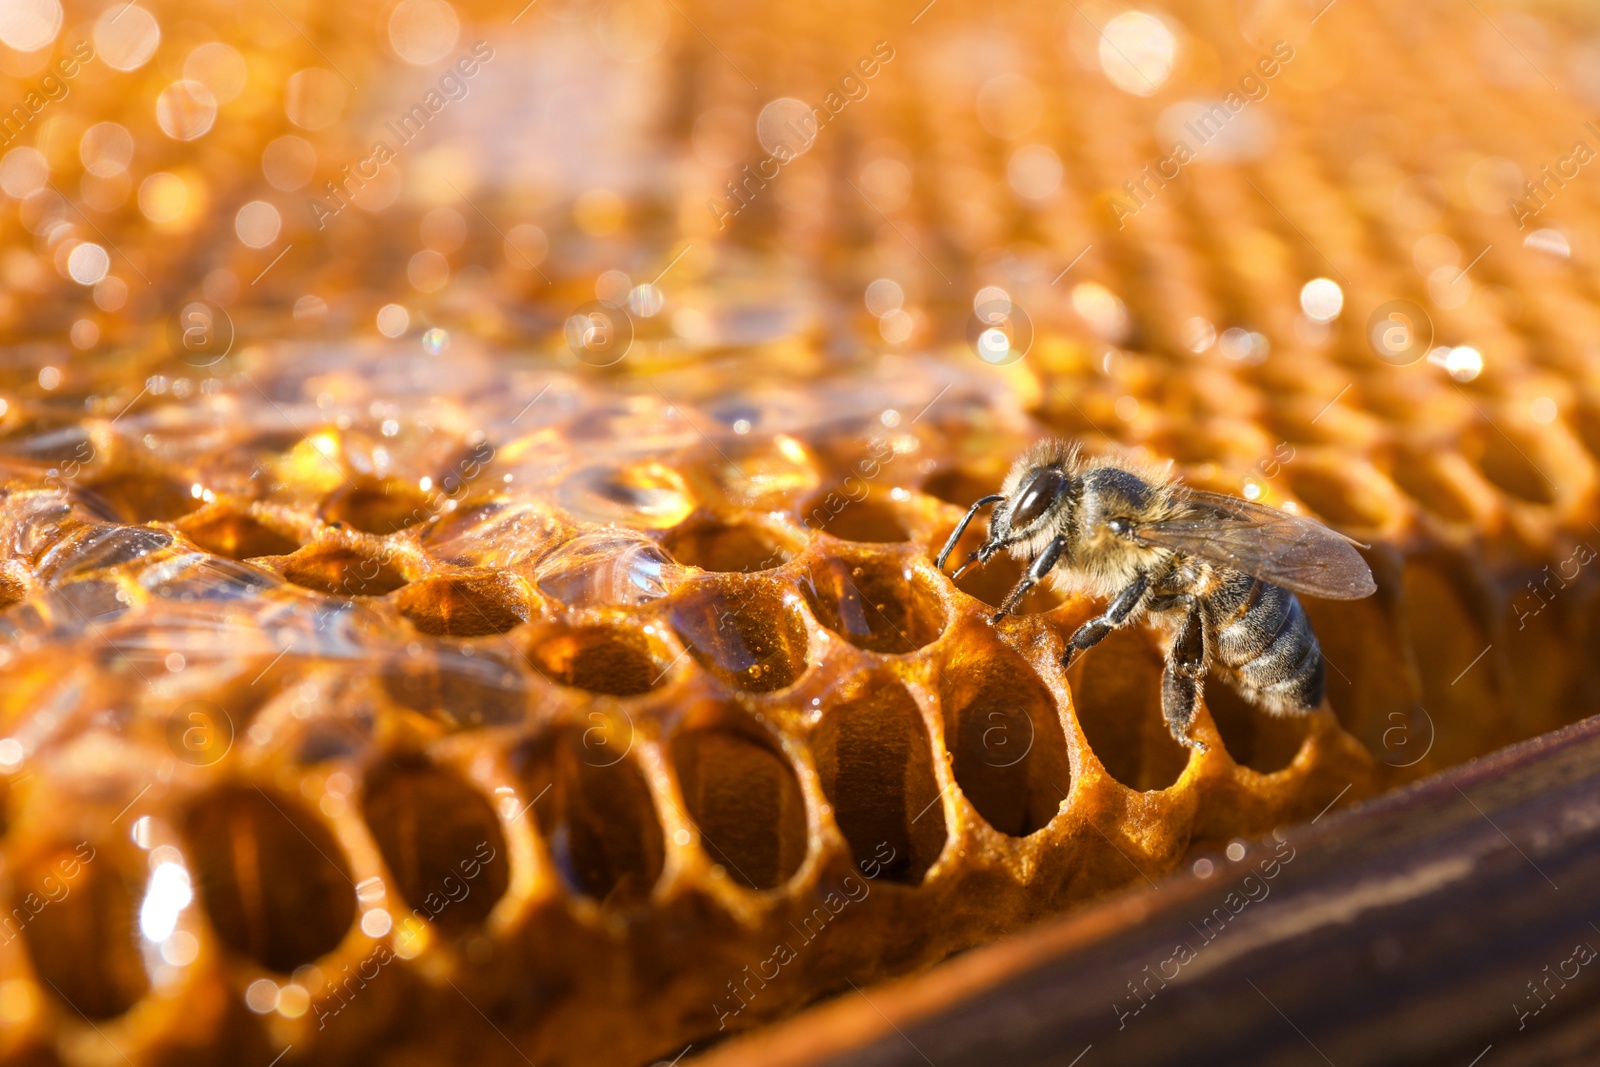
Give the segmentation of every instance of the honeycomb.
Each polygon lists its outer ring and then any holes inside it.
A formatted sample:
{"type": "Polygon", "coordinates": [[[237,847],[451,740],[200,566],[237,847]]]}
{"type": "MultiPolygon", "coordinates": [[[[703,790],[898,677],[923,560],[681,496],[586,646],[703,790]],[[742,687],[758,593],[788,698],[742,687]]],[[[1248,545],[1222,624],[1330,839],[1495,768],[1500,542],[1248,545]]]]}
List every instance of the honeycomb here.
{"type": "Polygon", "coordinates": [[[21,1064],[373,1063],[642,1064],[696,1050],[833,993],[920,968],[1249,836],[1385,790],[1597,711],[1594,551],[1600,386],[1593,360],[1595,191],[1576,181],[1531,198],[1521,183],[1583,136],[1585,11],[1485,14],[1452,5],[1206,3],[1121,25],[1173,39],[1176,59],[1105,57],[1108,4],[725,7],[711,0],[532,5],[467,2],[81,5],[19,0],[0,25],[0,82],[29,117],[0,149],[0,856],[0,1060],[21,1064]],[[1375,598],[1306,604],[1330,664],[1328,706],[1307,718],[1269,718],[1213,682],[1186,752],[1160,721],[1160,637],[1133,626],[1061,670],[1065,638],[1101,605],[1037,590],[997,626],[987,618],[1021,572],[1005,557],[952,583],[931,561],[968,506],[1045,433],[1167,462],[1190,483],[1314,515],[1371,545],[1375,598]],[[1158,183],[1172,122],[1258,71],[1211,156],[1158,183]],[[797,141],[787,101],[824,101],[829,121],[797,141]],[[428,136],[385,134],[423,101],[428,136]],[[774,142],[797,151],[764,179],[774,142]]]}

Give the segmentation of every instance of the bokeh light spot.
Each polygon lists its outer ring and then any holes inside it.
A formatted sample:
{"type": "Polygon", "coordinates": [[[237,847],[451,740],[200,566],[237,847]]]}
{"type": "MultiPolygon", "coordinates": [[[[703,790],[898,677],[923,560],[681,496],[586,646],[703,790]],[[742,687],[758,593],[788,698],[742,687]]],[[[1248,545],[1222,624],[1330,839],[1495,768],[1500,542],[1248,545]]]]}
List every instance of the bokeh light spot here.
{"type": "Polygon", "coordinates": [[[449,279],[450,269],[448,261],[438,252],[429,249],[418,252],[412,256],[407,265],[407,277],[414,288],[426,294],[442,289],[449,279]]]}
{"type": "Polygon", "coordinates": [[[409,328],[410,316],[406,308],[397,304],[386,304],[378,312],[376,318],[377,329],[386,337],[395,338],[403,334],[409,328]]]}
{"type": "Polygon", "coordinates": [[[388,30],[389,42],[397,54],[408,63],[419,66],[429,65],[445,57],[454,47],[459,35],[460,25],[454,8],[444,0],[403,0],[395,8],[389,19],[388,30]]]}
{"type": "Polygon", "coordinates": [[[168,172],[156,172],[147,177],[140,185],[138,200],[142,213],[153,222],[162,223],[174,221],[184,214],[190,203],[190,194],[187,184],[180,178],[168,172]]]}
{"type": "Polygon", "coordinates": [[[58,0],[4,0],[0,5],[0,42],[20,52],[37,51],[53,42],[60,30],[63,18],[63,10],[58,0]]]}
{"type": "Polygon", "coordinates": [[[285,113],[292,123],[304,129],[315,130],[326,128],[338,120],[343,111],[347,96],[345,83],[334,72],[320,68],[306,68],[291,75],[285,85],[285,113]]]}
{"type": "Polygon", "coordinates": [[[1101,67],[1109,80],[1120,89],[1135,95],[1146,96],[1154,94],[1170,77],[1177,54],[1177,41],[1161,19],[1141,11],[1128,11],[1109,20],[1100,38],[1099,55],[1101,67]]]}
{"type": "Polygon", "coordinates": [[[216,117],[217,104],[209,89],[201,83],[184,79],[173,83],[164,90],[157,99],[156,110],[157,121],[164,133],[176,140],[191,141],[201,137],[211,129],[216,117]]]}
{"type": "Polygon", "coordinates": [[[867,309],[872,315],[880,317],[903,307],[904,295],[902,287],[891,278],[878,278],[866,287],[864,300],[867,309]]]}
{"type": "Polygon", "coordinates": [[[226,104],[237,98],[244,90],[248,77],[248,68],[244,57],[234,48],[222,42],[209,42],[194,49],[185,61],[184,78],[205,85],[218,105],[226,104]]]}
{"type": "Polygon", "coordinates": [[[263,248],[273,243],[280,233],[282,222],[278,209],[269,202],[257,200],[246,204],[238,211],[235,221],[236,232],[241,242],[250,248],[263,248]]]}
{"type": "Polygon", "coordinates": [[[82,136],[79,149],[80,159],[89,173],[102,177],[112,177],[123,173],[131,162],[134,151],[134,142],[132,136],[126,128],[116,123],[102,122],[89,127],[82,136]]]}
{"type": "Polygon", "coordinates": [[[1300,294],[1300,303],[1305,314],[1314,321],[1325,323],[1337,318],[1343,308],[1344,298],[1342,290],[1336,282],[1327,278],[1318,278],[1304,284],[1300,294]]]}
{"type": "Polygon", "coordinates": [[[267,144],[262,154],[262,171],[265,178],[273,187],[283,191],[294,191],[306,185],[314,175],[318,155],[310,142],[298,136],[290,134],[278,137],[267,144]]]}
{"type": "Polygon", "coordinates": [[[1042,145],[1025,145],[1014,152],[1007,166],[1007,180],[1013,191],[1022,199],[1038,201],[1048,199],[1056,193],[1060,186],[1064,171],[1063,165],[1058,155],[1051,149],[1042,145]]]}
{"type": "Polygon", "coordinates": [[[13,149],[0,158],[0,189],[13,198],[22,199],[45,187],[49,173],[49,166],[43,155],[34,148],[24,146],[13,149]]]}
{"type": "Polygon", "coordinates": [[[142,67],[153,55],[161,39],[160,27],[153,15],[144,9],[135,5],[114,4],[107,7],[95,24],[93,42],[97,58],[116,70],[131,71],[142,67]]]}
{"type": "Polygon", "coordinates": [[[780,162],[786,162],[805,153],[815,142],[818,126],[810,105],[792,97],[782,97],[765,104],[757,118],[756,125],[757,139],[763,149],[780,162]]]}
{"type": "Polygon", "coordinates": [[[83,243],[73,248],[67,259],[68,274],[76,282],[82,285],[89,286],[96,284],[106,276],[110,265],[109,255],[106,249],[99,244],[83,243]]]}
{"type": "Polygon", "coordinates": [[[504,250],[507,261],[512,267],[522,270],[533,270],[542,262],[548,252],[548,240],[543,230],[536,225],[525,223],[513,227],[506,233],[504,250]]]}

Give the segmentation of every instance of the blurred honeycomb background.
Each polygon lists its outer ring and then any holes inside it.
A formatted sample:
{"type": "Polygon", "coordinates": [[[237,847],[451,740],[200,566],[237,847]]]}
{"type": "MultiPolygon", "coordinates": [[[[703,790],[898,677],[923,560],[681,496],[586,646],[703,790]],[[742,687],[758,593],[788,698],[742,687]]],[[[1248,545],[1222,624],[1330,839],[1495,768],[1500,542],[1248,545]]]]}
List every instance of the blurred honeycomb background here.
{"type": "Polygon", "coordinates": [[[298,0],[0,0],[0,900],[0,1060],[20,1064],[646,1063],[671,1059],[850,987],[908,972],[1209,852],[1590,715],[1596,708],[1597,275],[1600,25],[1581,5],[1322,2],[741,4],[694,0],[410,0],[321,5],[298,0]],[[1329,706],[1304,720],[1269,719],[1214,683],[1188,754],[1160,723],[1160,641],[1133,627],[1061,671],[1063,640],[1099,606],[1038,591],[998,627],[986,617],[1020,573],[1008,559],[951,584],[931,561],[968,504],[996,487],[1015,453],[1045,433],[1169,462],[1190,483],[1314,515],[1371,545],[1375,598],[1306,604],[1329,659],[1329,706]]]}

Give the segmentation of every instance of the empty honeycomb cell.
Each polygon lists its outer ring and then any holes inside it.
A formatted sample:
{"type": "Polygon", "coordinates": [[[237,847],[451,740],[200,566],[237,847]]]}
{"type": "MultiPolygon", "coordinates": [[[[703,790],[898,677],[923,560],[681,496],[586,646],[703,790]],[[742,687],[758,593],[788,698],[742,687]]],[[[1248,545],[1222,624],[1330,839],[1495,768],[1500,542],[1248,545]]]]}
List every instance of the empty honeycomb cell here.
{"type": "Polygon", "coordinates": [[[978,499],[997,492],[1006,472],[1003,468],[983,470],[975,470],[964,467],[956,467],[937,472],[926,479],[920,488],[924,493],[964,509],[969,507],[978,499]]]}
{"type": "Polygon", "coordinates": [[[1203,422],[1182,422],[1169,427],[1150,441],[1156,455],[1170,457],[1180,463],[1199,464],[1237,458],[1246,463],[1264,462],[1270,466],[1275,454],[1274,442],[1259,430],[1247,423],[1214,419],[1203,422]]]}
{"type": "Polygon", "coordinates": [[[1449,524],[1481,523],[1496,505],[1496,495],[1475,470],[1457,453],[1443,453],[1430,451],[1405,451],[1396,457],[1389,475],[1418,505],[1449,524]]]}
{"type": "MultiPolygon", "coordinates": [[[[1075,714],[1092,752],[1111,777],[1131,788],[1148,791],[1164,789],[1175,783],[1188,763],[1188,752],[1172,738],[1161,713],[1162,654],[1150,633],[1130,628],[1115,631],[1098,645],[1080,655],[1069,672],[1075,714]]],[[[1212,676],[1206,680],[1207,693],[1224,682],[1212,676]]]]}
{"type": "Polygon", "coordinates": [[[593,625],[552,630],[531,635],[526,644],[531,660],[547,678],[565,685],[616,696],[630,696],[644,693],[661,684],[672,661],[659,640],[637,628],[607,625],[593,625]]]}
{"type": "Polygon", "coordinates": [[[1317,459],[1307,456],[1298,458],[1282,469],[1291,489],[1323,522],[1335,527],[1382,528],[1395,521],[1403,506],[1403,500],[1388,481],[1370,467],[1356,466],[1347,459],[1317,459]]]}
{"type": "MultiPolygon", "coordinates": [[[[1550,700],[1550,706],[1517,722],[1522,736],[1532,736],[1544,722],[1565,725],[1600,713],[1600,662],[1589,654],[1600,632],[1600,590],[1582,584],[1572,587],[1573,602],[1560,617],[1548,620],[1561,629],[1555,641],[1526,641],[1533,649],[1531,655],[1509,650],[1508,681],[1499,685],[1502,692],[1512,691],[1550,700]]],[[[1526,606],[1531,598],[1524,592],[1516,609],[1526,606]]],[[[1531,620],[1527,628],[1531,631],[1535,625],[1531,620]]]]}
{"type": "Polygon", "coordinates": [[[614,523],[642,529],[664,529],[677,525],[693,511],[696,503],[681,475],[671,467],[657,461],[596,464],[576,471],[563,482],[556,498],[573,517],[593,522],[614,523]]]}
{"type": "MultiPolygon", "coordinates": [[[[982,566],[971,566],[955,582],[955,586],[967,595],[993,608],[998,608],[1027,571],[1021,560],[1012,560],[1010,553],[1002,552],[982,566]]],[[[1067,600],[1043,581],[1022,595],[1022,599],[1012,610],[1019,614],[1033,614],[1058,608],[1067,600]]],[[[945,565],[953,572],[971,549],[965,549],[966,536],[945,565]]],[[[974,536],[968,529],[968,537],[974,536]]]]}
{"type": "MultiPolygon", "coordinates": [[[[445,554],[459,542],[476,540],[476,535],[513,511],[512,506],[501,501],[486,501],[455,508],[442,515],[421,533],[420,543],[431,551],[445,554]]],[[[445,561],[464,566],[472,565],[469,559],[449,558],[445,561]]]]}
{"type": "Polygon", "coordinates": [[[655,395],[608,397],[592,410],[580,414],[565,424],[564,431],[571,440],[599,446],[624,438],[633,441],[643,438],[658,446],[667,448],[699,440],[688,420],[676,408],[663,406],[655,395]]]}
{"type": "Polygon", "coordinates": [[[704,499],[759,511],[769,511],[791,505],[797,497],[815,490],[819,483],[816,458],[805,444],[789,434],[755,435],[723,442],[688,459],[686,475],[704,499]]]}
{"type": "MultiPolygon", "coordinates": [[[[1011,557],[1008,551],[993,556],[985,565],[972,564],[955,582],[956,588],[991,608],[999,606],[1025,573],[1025,563],[1011,557]]],[[[987,524],[981,519],[973,521],[954,547],[946,563],[945,572],[952,575],[968,557],[987,537],[987,524]]],[[[1065,603],[1065,598],[1050,587],[1046,581],[1034,585],[1014,609],[1018,614],[1033,614],[1058,608],[1065,603]]],[[[955,526],[954,522],[935,531],[936,536],[930,543],[929,560],[935,559],[955,526]]]]}
{"type": "Polygon", "coordinates": [[[603,724],[584,731],[573,729],[554,731],[538,740],[528,751],[522,777],[529,796],[539,798],[533,809],[552,859],[568,887],[610,908],[630,908],[646,902],[664,866],[664,838],[645,779],[627,754],[627,748],[603,724]]]}
{"type": "Polygon", "coordinates": [[[699,831],[702,847],[713,863],[721,865],[732,878],[754,889],[773,889],[785,883],[798,869],[807,851],[807,819],[799,783],[789,762],[767,745],[728,729],[702,728],[679,734],[672,743],[672,753],[688,812],[699,831]]]}
{"type": "Polygon", "coordinates": [[[691,521],[670,531],[661,544],[675,562],[713,572],[735,572],[750,573],[780,566],[789,560],[799,548],[797,544],[756,523],[726,523],[712,518],[691,521]]]}
{"type": "Polygon", "coordinates": [[[148,992],[149,982],[138,950],[139,936],[135,923],[136,898],[112,859],[85,843],[48,852],[16,872],[9,913],[0,918],[8,942],[20,929],[36,971],[59,998],[91,1020],[107,1019],[126,1012],[148,992]]]}
{"type": "MultiPolygon", "coordinates": [[[[1360,740],[1371,753],[1383,753],[1396,747],[1385,739],[1416,745],[1414,731],[1407,737],[1390,732],[1409,721],[1422,697],[1410,638],[1394,610],[1375,597],[1354,601],[1336,601],[1301,597],[1301,603],[1324,651],[1328,702],[1344,728],[1360,740]]],[[[1400,587],[1403,575],[1384,566],[1389,561],[1373,556],[1380,589],[1400,587]]],[[[1416,749],[1404,749],[1396,761],[1410,761],[1416,749]]]]}
{"type": "Polygon", "coordinates": [[[1056,435],[1081,440],[1086,439],[1094,430],[1094,422],[1076,405],[1067,403],[1064,398],[1068,394],[1081,396],[1082,383],[1063,376],[1054,378],[1053,384],[1056,388],[1046,393],[1037,407],[1030,410],[1030,414],[1046,426],[1056,435]]]}
{"type": "Polygon", "coordinates": [[[501,725],[521,722],[528,710],[528,681],[517,667],[491,650],[478,649],[469,657],[449,648],[398,657],[379,669],[384,690],[401,706],[437,716],[450,724],[471,727],[501,725]]]}
{"type": "Polygon", "coordinates": [[[399,593],[398,608],[422,632],[436,636],[472,637],[504,633],[525,621],[529,615],[528,593],[525,581],[511,573],[428,579],[408,585],[399,593]]]}
{"type": "Polygon", "coordinates": [[[797,604],[769,584],[735,575],[709,575],[685,584],[671,609],[671,622],[695,659],[728,685],[762,693],[784,688],[798,679],[805,669],[808,635],[797,604]]]}
{"type": "Polygon", "coordinates": [[[1071,773],[1060,719],[1049,691],[1025,660],[1007,648],[994,647],[940,673],[940,703],[944,719],[946,745],[952,755],[954,776],[969,802],[995,830],[1016,837],[1027,836],[1046,826],[1058,811],[1060,800],[1071,793],[1071,773]]]}
{"type": "Polygon", "coordinates": [[[83,487],[108,505],[119,520],[131,524],[175,520],[197,509],[202,504],[188,484],[152,473],[123,471],[108,475],[83,487]]]}
{"type": "Polygon", "coordinates": [[[422,531],[419,539],[422,546],[442,562],[457,566],[506,566],[539,556],[553,545],[561,543],[569,535],[547,508],[524,504],[514,505],[501,501],[487,501],[460,506],[445,512],[422,531]]]}
{"type": "MultiPolygon", "coordinates": [[[[1139,98],[1061,56],[1044,10],[937,4],[873,88],[878,95],[736,217],[715,222],[666,182],[626,183],[554,225],[542,280],[465,201],[444,212],[411,196],[243,249],[229,213],[285,123],[274,63],[347,72],[369,102],[409,92],[368,31],[392,3],[303,24],[313,44],[214,5],[154,0],[166,50],[141,76],[76,82],[46,153],[63,197],[77,189],[76,132],[117,119],[146,147],[152,79],[200,41],[231,41],[254,74],[215,134],[138,161],[178,175],[192,195],[185,215],[155,226],[131,203],[97,212],[114,262],[93,295],[60,270],[72,239],[46,196],[0,198],[0,234],[48,233],[0,254],[0,725],[24,744],[0,864],[7,904],[61,825],[116,831],[127,889],[118,932],[0,945],[0,1061],[102,1067],[124,1060],[36,975],[113,987],[96,1025],[139,1066],[467,1063],[583,1067],[742,1055],[725,1030],[756,1028],[831,995],[937,965],[941,958],[1182,869],[1196,856],[1344,803],[1600,708],[1600,567],[1542,586],[1599,520],[1600,384],[1589,350],[1600,319],[1588,249],[1495,248],[1450,287],[1473,292],[1455,311],[1427,302],[1422,283],[1455,246],[1447,282],[1490,240],[1462,202],[1465,163],[1434,166],[1450,197],[1400,187],[1437,143],[1537,166],[1532,126],[1495,118],[1576,111],[1535,77],[1511,94],[1461,91],[1476,62],[1519,63],[1469,4],[1392,12],[1355,0],[1322,18],[1270,104],[1278,150],[1190,169],[1120,231],[1103,201],[1145,158],[1165,97],[1139,98]],[[1272,718],[1211,677],[1198,730],[1214,751],[1188,763],[1158,714],[1162,637],[1143,621],[1061,672],[1051,657],[1102,601],[1036,587],[1015,619],[986,623],[1023,571],[1008,554],[948,585],[931,567],[946,534],[1049,423],[1093,450],[1117,443],[1209,490],[1307,506],[1373,546],[1376,597],[1304,603],[1328,652],[1329,716],[1272,718]],[[215,823],[182,923],[200,949],[140,938],[146,863],[126,834],[146,814],[152,834],[215,823]],[[229,289],[240,344],[208,369],[174,357],[162,294],[229,289]],[[1373,307],[1407,294],[1428,306],[1439,344],[1481,352],[1484,373],[1457,389],[1467,350],[1396,369],[1374,355],[1373,307]],[[226,708],[237,736],[227,760],[178,768],[105,829],[166,756],[174,704],[226,708]],[[1034,322],[1026,359],[988,368],[965,341],[976,289],[1004,285],[1034,322]],[[562,342],[572,307],[599,294],[627,303],[637,343],[600,374],[562,342]],[[972,107],[999,39],[1007,69],[1043,80],[1033,132],[984,128],[1009,108],[972,107]],[[370,976],[377,906],[402,923],[445,902],[420,957],[370,976]],[[478,629],[452,581],[510,574],[503,636],[439,637],[478,629]],[[1033,198],[1011,149],[1032,138],[1059,150],[1066,185],[1033,198]],[[1329,265],[1350,273],[1333,323],[1302,316],[1302,285],[1329,265]],[[407,283],[407,258],[424,245],[450,260],[452,285],[427,293],[407,283]],[[238,818],[223,783],[272,782],[283,808],[238,818]],[[827,916],[841,875],[874,870],[870,897],[827,916]],[[1335,62],[1361,49],[1431,52],[1412,64],[1335,62]],[[278,953],[278,1008],[259,1015],[267,949],[278,953]],[[504,847],[472,831],[499,819],[504,847]]],[[[560,124],[540,151],[599,130],[608,154],[731,159],[755,149],[735,67],[801,87],[835,82],[865,41],[909,34],[902,5],[720,5],[688,0],[658,63],[612,65],[604,47],[574,57],[625,121],[560,124]]],[[[477,96],[457,154],[473,201],[498,220],[569,203],[583,167],[538,179],[474,156],[472,135],[516,127],[528,94],[477,96]]],[[[1208,82],[1248,67],[1236,3],[1183,6],[1186,56],[1166,97],[1194,96],[1208,82]]],[[[458,5],[516,66],[568,43],[519,3],[458,5]]],[[[1116,939],[1144,902],[1127,897],[1079,932],[1116,939]]],[[[346,145],[372,112],[354,105],[310,139],[346,145]]],[[[973,522],[948,571],[984,537],[989,509],[973,522]]],[[[1552,38],[1569,50],[1593,36],[1582,18],[1552,38]]]]}
{"type": "Polygon", "coordinates": [[[904,654],[920,649],[938,638],[945,626],[945,613],[938,596],[927,581],[908,562],[828,557],[811,562],[801,587],[812,610],[822,625],[864,650],[888,654],[904,654]]]}
{"type": "Polygon", "coordinates": [[[427,518],[431,513],[427,496],[414,486],[391,479],[378,481],[369,480],[343,486],[331,495],[322,508],[322,516],[328,523],[342,523],[362,532],[377,535],[388,535],[407,528],[427,518]]]}
{"type": "Polygon", "coordinates": [[[283,575],[286,580],[302,587],[343,597],[385,595],[405,585],[406,579],[395,561],[386,555],[374,555],[333,540],[305,546],[284,562],[283,575]]]}
{"type": "Polygon", "coordinates": [[[355,916],[356,894],[348,865],[330,831],[292,799],[284,795],[270,796],[258,787],[229,784],[202,796],[191,806],[183,828],[199,894],[217,935],[228,948],[284,974],[331,951],[343,939],[355,916]]]}
{"type": "Polygon", "coordinates": [[[509,859],[503,832],[488,799],[451,770],[404,757],[378,765],[369,775],[363,793],[363,815],[393,879],[393,885],[409,908],[453,934],[483,922],[509,886],[509,859]]]}
{"type": "Polygon", "coordinates": [[[1543,455],[1546,451],[1539,442],[1512,427],[1505,430],[1485,430],[1482,442],[1482,450],[1477,459],[1479,469],[1489,481],[1519,500],[1541,505],[1552,505],[1558,498],[1558,487],[1562,472],[1559,466],[1543,455]]]}
{"type": "MultiPolygon", "coordinates": [[[[1317,446],[1321,445],[1365,448],[1386,432],[1383,423],[1368,414],[1331,399],[1332,393],[1327,397],[1319,395],[1307,401],[1266,405],[1261,412],[1261,421],[1266,431],[1275,442],[1280,440],[1297,450],[1302,446],[1317,446]]],[[[1271,452],[1282,454],[1275,443],[1271,452]]]]}
{"type": "MultiPolygon", "coordinates": [[[[1471,757],[1470,748],[1489,737],[1504,745],[1558,723],[1535,724],[1506,717],[1493,662],[1476,664],[1477,670],[1468,680],[1461,680],[1464,667],[1484,654],[1491,641],[1470,605],[1471,577],[1445,560],[1422,557],[1407,563],[1402,578],[1405,623],[1415,644],[1415,659],[1422,690],[1419,702],[1422,716],[1393,717],[1393,724],[1412,728],[1414,718],[1422,720],[1412,734],[1423,731],[1432,753],[1447,766],[1471,757]]],[[[1396,750],[1394,742],[1412,740],[1397,732],[1385,737],[1385,749],[1396,750]]],[[[1562,641],[1560,627],[1552,627],[1542,638],[1545,643],[1562,641]]],[[[1542,603],[1536,595],[1528,593],[1514,601],[1519,605],[1542,603]]],[[[1415,743],[1399,755],[1408,758],[1422,749],[1415,743]]],[[[1556,590],[1559,578],[1552,580],[1548,589],[1556,590]]]]}
{"type": "Polygon", "coordinates": [[[1471,418],[1473,408],[1464,393],[1443,388],[1434,380],[1427,377],[1404,374],[1385,374],[1367,377],[1362,384],[1364,408],[1391,426],[1409,424],[1453,434],[1471,418]]]}
{"type": "Polygon", "coordinates": [[[842,540],[867,543],[896,543],[910,540],[910,533],[897,509],[880,496],[862,495],[857,491],[855,500],[843,488],[812,497],[799,511],[799,521],[809,529],[822,531],[842,540]]]}
{"type": "Polygon", "coordinates": [[[1303,405],[1268,405],[1261,415],[1263,426],[1272,437],[1284,441],[1292,449],[1304,445],[1332,445],[1340,440],[1339,423],[1347,414],[1347,410],[1335,403],[1325,412],[1307,412],[1303,405]]]}
{"type": "Polygon", "coordinates": [[[946,840],[946,827],[926,728],[917,706],[903,686],[892,682],[870,686],[868,694],[828,710],[811,737],[821,786],[833,810],[833,816],[857,863],[883,860],[885,844],[893,852],[880,877],[907,884],[918,884],[939,856],[946,840]]]}
{"type": "Polygon", "coordinates": [[[207,513],[200,513],[179,524],[184,533],[201,548],[214,554],[240,560],[266,556],[287,555],[301,547],[299,541],[269,527],[247,514],[229,510],[218,510],[207,513]]]}
{"type": "Polygon", "coordinates": [[[1293,762],[1310,733],[1311,720],[1308,716],[1271,714],[1253,707],[1224,682],[1207,680],[1204,698],[1228,754],[1237,764],[1265,774],[1283,770],[1293,762]]]}
{"type": "Polygon", "coordinates": [[[1571,413],[1570,424],[1574,432],[1591,457],[1600,460],[1600,401],[1590,398],[1583,398],[1575,405],[1571,413]]]}

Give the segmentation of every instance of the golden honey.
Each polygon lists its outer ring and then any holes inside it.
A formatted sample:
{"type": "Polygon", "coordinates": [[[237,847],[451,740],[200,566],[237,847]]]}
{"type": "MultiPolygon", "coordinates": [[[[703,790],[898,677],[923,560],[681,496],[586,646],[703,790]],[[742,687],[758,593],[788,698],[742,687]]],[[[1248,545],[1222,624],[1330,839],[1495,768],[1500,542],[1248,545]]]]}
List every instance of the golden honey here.
{"type": "Polygon", "coordinates": [[[0,166],[0,893],[0,1058],[13,1063],[651,1063],[867,982],[912,971],[1218,849],[1594,712],[1596,380],[1592,298],[1595,195],[1583,176],[1544,180],[1589,133],[1580,91],[1562,90],[1587,13],[1473,9],[1204,3],[1165,13],[1098,4],[744,7],[707,2],[116,4],[18,0],[1,16],[0,166]],[[998,626],[987,618],[1021,572],[1008,557],[951,583],[931,555],[1025,446],[1046,432],[1168,461],[1191,483],[1315,515],[1369,544],[1380,593],[1361,602],[1305,602],[1329,659],[1329,706],[1306,719],[1271,719],[1212,683],[1187,753],[1160,721],[1160,640],[1133,627],[1061,670],[1064,640],[1098,605],[1036,590],[998,626]]]}

